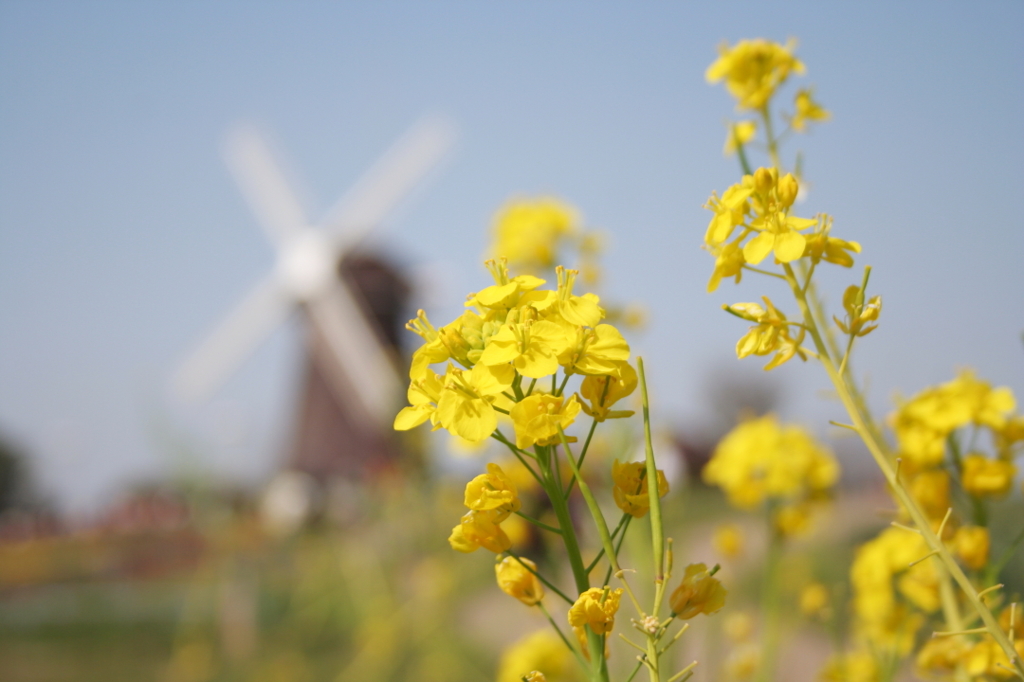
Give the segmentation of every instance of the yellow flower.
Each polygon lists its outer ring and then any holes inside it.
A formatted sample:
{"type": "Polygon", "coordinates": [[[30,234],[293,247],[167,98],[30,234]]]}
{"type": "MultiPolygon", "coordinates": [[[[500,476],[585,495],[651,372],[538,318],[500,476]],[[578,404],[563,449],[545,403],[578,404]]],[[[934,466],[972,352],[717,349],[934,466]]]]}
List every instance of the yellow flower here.
{"type": "Polygon", "coordinates": [[[466,486],[464,500],[465,506],[472,510],[479,511],[498,511],[497,521],[502,521],[511,513],[519,510],[520,504],[515,484],[496,463],[488,463],[487,468],[487,473],[479,475],[470,481],[466,486]]]}
{"type": "Polygon", "coordinates": [[[530,275],[521,275],[510,278],[506,258],[487,260],[485,264],[495,280],[495,284],[467,297],[466,307],[475,306],[482,308],[506,309],[513,307],[524,293],[531,291],[544,284],[544,280],[530,275]]]}
{"type": "Polygon", "coordinates": [[[805,330],[801,327],[796,338],[791,337],[789,330],[790,324],[784,314],[777,310],[768,297],[763,297],[766,309],[755,303],[740,303],[723,307],[729,312],[743,319],[757,323],[737,342],[736,351],[739,360],[752,354],[764,356],[774,352],[775,356],[763,369],[770,370],[784,363],[797,354],[805,360],[804,353],[800,349],[800,345],[805,335],[805,330]]]}
{"type": "Polygon", "coordinates": [[[737,108],[758,110],[766,105],[778,87],[784,83],[791,73],[803,74],[805,67],[793,54],[796,44],[792,39],[784,45],[761,39],[740,41],[734,46],[722,45],[719,49],[720,56],[706,71],[706,79],[710,84],[724,79],[727,89],[738,101],[737,108]]]}
{"type": "Polygon", "coordinates": [[[581,594],[569,610],[568,619],[571,626],[576,627],[590,626],[593,632],[600,635],[609,632],[613,629],[615,616],[618,609],[623,590],[606,588],[591,588],[581,594]]]}
{"type": "MultiPolygon", "coordinates": [[[[966,656],[966,672],[973,677],[985,675],[1001,679],[1010,679],[1015,676],[1013,666],[999,644],[990,638],[986,638],[976,644],[966,656]]],[[[1024,641],[1017,641],[1014,648],[1018,657],[1024,657],[1024,641]]]]}
{"type": "Polygon", "coordinates": [[[460,370],[449,364],[444,381],[444,388],[438,400],[436,414],[437,422],[449,431],[473,443],[478,443],[491,436],[497,426],[497,417],[492,405],[504,392],[510,388],[515,376],[515,369],[510,365],[487,366],[479,363],[470,370],[460,370]]]}
{"type": "Polygon", "coordinates": [[[775,528],[782,537],[789,537],[799,535],[807,531],[810,525],[810,507],[807,503],[784,504],[774,510],[772,521],[775,528]]]}
{"type": "Polygon", "coordinates": [[[753,208],[757,216],[748,226],[758,232],[742,249],[747,262],[756,265],[773,252],[779,262],[788,263],[804,256],[807,238],[800,232],[817,224],[818,220],[800,218],[789,214],[789,210],[798,193],[798,182],[791,173],[779,179],[777,169],[759,168],[754,175],[753,208]]]}
{"type": "Polygon", "coordinates": [[[579,297],[573,293],[574,283],[580,271],[567,269],[558,265],[556,272],[558,283],[557,291],[534,291],[524,296],[519,305],[529,305],[555,321],[563,321],[573,326],[594,327],[605,317],[605,312],[599,305],[600,301],[598,296],[588,292],[579,297]]]}
{"type": "Polygon", "coordinates": [[[877,682],[881,679],[875,657],[870,651],[857,651],[844,654],[832,655],[828,660],[818,679],[822,682],[877,682]]]}
{"type": "Polygon", "coordinates": [[[747,120],[749,121],[741,121],[730,125],[723,152],[727,156],[736,153],[738,147],[744,145],[754,138],[756,131],[756,122],[747,120]]]}
{"type": "Polygon", "coordinates": [[[724,244],[709,246],[709,249],[716,259],[712,275],[707,286],[707,292],[711,293],[717,289],[722,279],[734,276],[735,283],[739,283],[742,277],[743,267],[746,262],[737,241],[724,244]]]}
{"type": "Polygon", "coordinates": [[[497,365],[510,362],[521,375],[531,378],[539,378],[556,373],[559,366],[557,356],[568,348],[570,341],[564,327],[546,320],[528,320],[522,323],[506,324],[494,335],[488,339],[486,347],[480,357],[480,362],[486,365],[497,365]]]}
{"type": "Polygon", "coordinates": [[[950,507],[950,481],[948,473],[942,469],[929,469],[921,472],[913,476],[908,486],[910,493],[929,519],[941,519],[950,507]]]}
{"type": "Polygon", "coordinates": [[[832,115],[813,99],[813,91],[809,89],[801,89],[796,93],[794,102],[795,112],[791,120],[791,125],[793,129],[799,132],[804,132],[808,121],[827,121],[832,115]]]}
{"type": "Polygon", "coordinates": [[[826,587],[820,583],[815,582],[807,585],[801,591],[799,601],[800,610],[803,615],[814,618],[822,617],[827,612],[830,601],[830,596],[826,587]]]}
{"type": "Polygon", "coordinates": [[[901,405],[890,418],[899,444],[900,455],[913,465],[925,467],[934,466],[942,462],[948,436],[956,429],[971,424],[986,426],[997,431],[1005,428],[1010,421],[1008,415],[1016,408],[1013,393],[1007,387],[993,388],[987,382],[977,379],[971,371],[964,371],[953,381],[926,389],[901,405]]]}
{"type": "Polygon", "coordinates": [[[587,376],[581,384],[580,394],[587,402],[582,402],[582,409],[588,415],[600,421],[612,418],[625,418],[634,415],[634,410],[610,410],[611,406],[623,398],[633,393],[639,383],[636,372],[627,362],[620,362],[616,372],[607,375],[587,376]]]}
{"type": "Polygon", "coordinates": [[[1011,462],[990,459],[978,454],[972,454],[963,459],[962,483],[964,490],[973,495],[980,496],[1000,496],[1006,494],[1009,490],[1015,474],[1015,467],[1011,462]]]}
{"type": "Polygon", "coordinates": [[[723,630],[728,638],[735,643],[740,643],[748,640],[753,633],[754,627],[753,619],[749,612],[732,610],[725,618],[723,625],[723,630]]]}
{"type": "Polygon", "coordinates": [[[558,396],[542,393],[534,393],[515,404],[510,413],[515,429],[517,447],[524,448],[537,444],[545,445],[560,441],[559,426],[564,431],[573,423],[581,407],[574,394],[566,400],[563,396],[558,396]]]}
{"type": "Polygon", "coordinates": [[[571,679],[575,663],[570,652],[559,637],[549,628],[526,635],[512,645],[502,654],[498,667],[497,682],[522,682],[522,678],[543,669],[554,680],[562,680],[571,679]]]}
{"type": "Polygon", "coordinates": [[[510,263],[531,270],[549,269],[556,261],[561,243],[579,231],[579,214],[573,207],[554,198],[539,198],[534,200],[516,199],[502,207],[495,216],[493,231],[495,242],[491,248],[495,257],[506,257],[510,263]]]}
{"type": "Polygon", "coordinates": [[[990,546],[990,536],[987,528],[976,526],[965,526],[958,529],[954,537],[953,542],[957,555],[964,565],[973,570],[981,570],[988,561],[990,546]]]}
{"type": "Polygon", "coordinates": [[[511,541],[499,525],[500,512],[496,510],[484,511],[477,511],[471,510],[461,518],[459,525],[455,526],[449,538],[449,542],[452,548],[463,553],[470,553],[481,547],[498,554],[509,550],[511,546],[511,541]]]}
{"type": "Polygon", "coordinates": [[[927,613],[935,612],[940,606],[938,576],[932,561],[924,561],[909,565],[928,554],[928,546],[921,535],[898,528],[887,528],[878,537],[858,547],[850,572],[853,589],[853,604],[860,632],[869,640],[896,651],[910,650],[915,632],[921,621],[912,617],[905,607],[897,601],[897,592],[917,608],[927,613]]]}
{"type": "Polygon", "coordinates": [[[945,637],[926,640],[916,657],[915,663],[921,677],[930,677],[936,675],[947,676],[955,672],[957,665],[968,655],[969,647],[963,637],[945,637]]]}
{"type": "Polygon", "coordinates": [[[798,501],[826,490],[832,486],[838,478],[839,468],[831,453],[802,429],[795,426],[780,426],[773,415],[743,422],[723,438],[703,471],[704,482],[722,487],[732,505],[746,509],[754,508],[769,498],[798,501]]]}
{"type": "Polygon", "coordinates": [[[710,575],[705,564],[699,563],[688,565],[680,585],[670,596],[669,603],[673,614],[678,618],[684,620],[690,619],[702,613],[710,615],[718,611],[724,606],[727,592],[718,580],[710,575]]]}
{"type": "Polygon", "coordinates": [[[720,199],[713,193],[704,207],[714,212],[714,216],[708,226],[705,237],[705,243],[710,246],[722,243],[729,239],[734,229],[744,223],[746,216],[751,210],[749,200],[754,190],[753,176],[745,175],[740,183],[731,186],[725,191],[720,199]]]}
{"type": "Polygon", "coordinates": [[[544,598],[544,588],[534,573],[537,569],[536,564],[527,558],[518,559],[511,557],[506,557],[495,564],[496,577],[499,588],[507,594],[519,600],[528,606],[534,606],[544,598]],[[530,570],[523,566],[524,563],[530,570]]]}
{"type": "Polygon", "coordinates": [[[713,545],[718,552],[725,558],[734,558],[742,554],[744,541],[742,532],[740,528],[737,524],[722,524],[717,527],[714,533],[712,540],[713,545]]]}
{"type": "Polygon", "coordinates": [[[846,334],[861,337],[866,336],[879,325],[875,324],[868,325],[867,323],[877,321],[882,307],[881,297],[876,295],[865,301],[860,287],[856,285],[850,285],[845,291],[843,297],[843,305],[847,314],[844,322],[837,318],[833,318],[839,328],[846,334]]]}
{"type": "Polygon", "coordinates": [[[600,324],[593,328],[578,327],[575,339],[559,357],[559,363],[567,374],[607,375],[617,372],[622,363],[628,361],[630,354],[629,345],[614,326],[607,324],[600,324]]]}
{"type": "Polygon", "coordinates": [[[411,405],[402,409],[396,417],[394,423],[394,429],[401,431],[410,430],[430,419],[436,423],[436,404],[440,397],[443,388],[442,377],[427,369],[420,378],[412,381],[407,391],[407,397],[411,405]]]}
{"type": "MultiPolygon", "coordinates": [[[[859,242],[847,241],[829,236],[827,231],[818,231],[807,237],[804,255],[810,257],[813,263],[818,263],[822,260],[848,268],[854,264],[854,258],[849,254],[862,252],[859,242]]],[[[824,216],[822,221],[829,221],[832,219],[824,216]]]]}
{"type": "MultiPolygon", "coordinates": [[[[635,518],[640,518],[647,514],[650,506],[650,501],[645,462],[633,462],[622,464],[616,459],[612,463],[613,495],[616,504],[623,512],[631,515],[635,518]]],[[[657,469],[658,492],[660,498],[669,492],[669,485],[662,471],[657,469]]]]}

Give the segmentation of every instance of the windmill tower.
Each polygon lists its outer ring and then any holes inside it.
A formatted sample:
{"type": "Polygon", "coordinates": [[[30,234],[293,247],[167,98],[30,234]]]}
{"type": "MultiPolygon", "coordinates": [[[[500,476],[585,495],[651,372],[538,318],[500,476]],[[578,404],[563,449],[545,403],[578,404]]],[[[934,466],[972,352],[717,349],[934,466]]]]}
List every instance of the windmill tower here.
{"type": "Polygon", "coordinates": [[[275,267],[212,332],[179,369],[173,381],[176,394],[192,403],[210,398],[274,328],[296,313],[306,322],[307,358],[296,434],[287,467],[322,478],[338,475],[356,478],[386,464],[397,455],[391,427],[405,384],[397,367],[393,329],[395,316],[401,313],[404,285],[399,276],[382,262],[357,252],[358,244],[394,210],[437,164],[455,139],[452,128],[443,121],[422,121],[403,137],[354,185],[317,225],[307,222],[295,197],[260,136],[251,128],[240,129],[228,139],[226,159],[245,197],[278,253],[275,267]]]}

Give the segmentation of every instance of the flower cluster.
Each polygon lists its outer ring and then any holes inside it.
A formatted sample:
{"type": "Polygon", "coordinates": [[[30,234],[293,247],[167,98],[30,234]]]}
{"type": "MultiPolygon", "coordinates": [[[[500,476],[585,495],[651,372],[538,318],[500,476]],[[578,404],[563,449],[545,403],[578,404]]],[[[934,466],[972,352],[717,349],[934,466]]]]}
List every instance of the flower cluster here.
{"type": "Polygon", "coordinates": [[[737,99],[737,107],[741,109],[758,110],[765,107],[776,91],[788,78],[791,73],[803,74],[805,70],[803,63],[792,54],[797,44],[792,39],[785,45],[760,39],[754,40],[742,40],[734,46],[722,45],[719,49],[720,57],[708,67],[705,75],[708,82],[713,84],[724,79],[727,90],[737,99]]]}
{"type": "Polygon", "coordinates": [[[732,505],[750,510],[770,500],[775,508],[775,520],[779,530],[785,533],[798,531],[805,525],[809,502],[825,493],[837,480],[839,473],[838,464],[830,452],[799,427],[779,424],[774,416],[769,415],[741,423],[720,442],[703,472],[704,482],[722,487],[732,505]]]}
{"type": "Polygon", "coordinates": [[[595,294],[576,295],[573,290],[577,271],[557,268],[558,289],[540,290],[545,281],[529,275],[510,276],[505,259],[486,262],[496,283],[467,297],[468,310],[450,324],[436,329],[422,310],[407,326],[422,337],[425,343],[414,353],[410,373],[411,382],[407,393],[410,404],[397,415],[394,428],[405,431],[428,421],[470,442],[478,444],[496,433],[499,414],[508,415],[513,423],[517,448],[556,443],[559,433],[573,423],[585,400],[589,414],[600,413],[602,418],[625,416],[607,409],[635,388],[635,372],[628,364],[631,349],[615,326],[600,323],[605,314],[595,294]],[[603,378],[610,389],[598,395],[593,384],[584,389],[584,397],[562,394],[568,377],[575,374],[603,378]],[[551,389],[547,393],[537,386],[538,380],[551,376],[551,389]],[[435,372],[430,366],[447,362],[443,375],[435,372]],[[564,376],[561,389],[556,383],[555,376],[561,368],[564,376]]]}
{"type": "Polygon", "coordinates": [[[899,445],[899,455],[910,464],[922,468],[932,467],[942,463],[949,439],[959,429],[966,427],[989,430],[998,451],[998,459],[986,464],[979,455],[969,454],[964,464],[965,486],[975,494],[993,494],[1005,492],[1013,476],[1012,460],[1024,442],[1024,416],[1014,414],[1016,404],[1012,392],[1006,387],[995,388],[966,370],[954,380],[925,390],[903,403],[890,419],[899,445]]]}

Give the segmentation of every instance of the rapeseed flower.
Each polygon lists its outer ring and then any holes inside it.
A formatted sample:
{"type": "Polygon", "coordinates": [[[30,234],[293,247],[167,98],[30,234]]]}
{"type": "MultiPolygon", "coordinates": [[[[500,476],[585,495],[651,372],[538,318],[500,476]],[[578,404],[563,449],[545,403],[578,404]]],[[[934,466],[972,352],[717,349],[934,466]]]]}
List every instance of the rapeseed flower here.
{"type": "Polygon", "coordinates": [[[747,120],[738,122],[730,125],[723,152],[727,156],[734,154],[740,146],[745,145],[753,139],[756,133],[756,122],[747,120]]]}
{"type": "Polygon", "coordinates": [[[623,590],[620,588],[614,589],[606,588],[591,588],[582,593],[577,600],[571,607],[568,614],[569,623],[575,628],[582,628],[588,625],[593,632],[600,635],[609,632],[613,629],[615,616],[618,609],[623,590]]]}
{"type": "Polygon", "coordinates": [[[436,406],[443,389],[443,381],[441,377],[427,368],[420,378],[412,380],[406,394],[411,405],[402,409],[395,418],[394,429],[402,431],[412,429],[430,419],[436,428],[436,406]]]}
{"type": "Polygon", "coordinates": [[[1012,484],[1016,469],[1013,463],[1001,460],[992,459],[976,454],[971,454],[964,458],[963,462],[962,483],[964,490],[969,493],[981,497],[996,497],[1004,495],[1008,492],[1012,484]]]}
{"type": "Polygon", "coordinates": [[[928,554],[928,547],[923,537],[900,528],[889,528],[882,531],[879,536],[858,548],[850,572],[853,589],[853,604],[859,630],[868,639],[889,649],[906,653],[912,646],[914,634],[922,621],[908,612],[906,606],[898,601],[898,595],[924,613],[934,613],[940,606],[938,574],[932,561],[917,561],[928,554]]]}
{"type": "Polygon", "coordinates": [[[528,320],[522,323],[505,325],[489,339],[479,359],[484,365],[498,365],[511,362],[513,367],[523,376],[531,378],[540,378],[555,373],[558,368],[558,355],[564,352],[570,344],[570,339],[564,327],[553,322],[542,320],[528,320]]]}
{"type": "Polygon", "coordinates": [[[805,132],[808,121],[827,121],[832,115],[813,99],[813,90],[809,89],[800,89],[796,94],[794,100],[794,105],[795,111],[790,120],[790,124],[795,131],[800,132],[805,132]]]}
{"type": "Polygon", "coordinates": [[[560,244],[566,239],[578,233],[580,219],[577,211],[571,206],[554,198],[539,198],[534,200],[515,200],[502,207],[495,215],[493,233],[495,241],[492,247],[495,257],[504,257],[512,264],[530,270],[543,270],[551,267],[558,256],[560,244]]]}
{"type": "Polygon", "coordinates": [[[742,40],[732,47],[724,44],[719,47],[719,58],[707,68],[705,78],[711,84],[724,79],[726,88],[737,100],[737,109],[759,110],[765,107],[775,92],[788,78],[791,73],[803,74],[805,67],[793,54],[796,44],[792,39],[784,45],[761,39],[742,40]]]}
{"type": "Polygon", "coordinates": [[[681,583],[668,599],[673,614],[678,618],[684,620],[690,619],[700,614],[711,615],[724,607],[727,592],[719,580],[715,578],[708,572],[706,564],[698,563],[688,565],[681,583]]]}
{"type": "Polygon", "coordinates": [[[865,336],[875,329],[878,325],[868,323],[877,321],[882,308],[881,297],[876,295],[865,301],[860,286],[850,285],[845,291],[843,297],[843,306],[847,314],[844,322],[837,318],[833,318],[839,328],[846,334],[859,337],[865,336]]]}
{"type": "Polygon", "coordinates": [[[712,543],[714,547],[723,557],[731,559],[736,557],[743,553],[744,539],[742,531],[737,524],[722,524],[717,527],[712,538],[712,543]]]}
{"type": "Polygon", "coordinates": [[[990,536],[987,528],[978,526],[965,526],[958,529],[953,539],[953,544],[958,558],[970,569],[981,570],[988,562],[990,546],[990,536]]]}
{"type": "Polygon", "coordinates": [[[515,404],[510,413],[515,429],[517,447],[524,448],[537,444],[546,445],[560,441],[559,428],[565,430],[573,423],[581,408],[574,394],[567,398],[544,393],[534,393],[515,404]]]}
{"type": "Polygon", "coordinates": [[[752,205],[756,216],[748,226],[759,233],[743,246],[744,258],[755,266],[772,252],[780,263],[789,263],[803,256],[808,238],[800,232],[817,224],[819,220],[800,218],[789,214],[789,210],[796,198],[800,185],[792,173],[779,178],[777,169],[759,168],[754,174],[754,192],[752,196],[752,205]]]}
{"type": "Polygon", "coordinates": [[[487,473],[475,477],[466,486],[464,498],[464,503],[467,508],[477,511],[498,511],[497,521],[502,521],[511,513],[518,511],[521,505],[516,487],[514,483],[497,464],[489,463],[487,467],[487,473]]]}
{"type": "MultiPolygon", "coordinates": [[[[522,682],[523,676],[535,675],[539,671],[543,671],[554,680],[572,679],[571,675],[574,664],[571,654],[559,637],[552,630],[540,630],[524,636],[512,645],[502,654],[498,667],[497,682],[522,682]]],[[[541,681],[544,677],[535,678],[530,682],[541,681]]]]}
{"type": "Polygon", "coordinates": [[[703,481],[722,487],[732,505],[745,509],[753,508],[770,499],[796,502],[825,491],[836,482],[839,472],[838,464],[827,448],[817,442],[800,427],[780,425],[772,414],[744,422],[723,438],[702,473],[703,481]]]}
{"type": "MultiPolygon", "coordinates": [[[[632,462],[621,464],[616,458],[612,465],[613,496],[616,504],[624,513],[628,513],[635,518],[640,518],[647,514],[650,507],[650,500],[645,462],[632,462]]],[[[669,490],[669,485],[662,470],[657,470],[657,484],[659,497],[666,495],[669,490]]]]}
{"type": "Polygon", "coordinates": [[[512,384],[515,377],[515,369],[510,365],[489,366],[478,363],[472,370],[460,370],[449,364],[444,381],[444,388],[437,402],[436,417],[437,423],[451,432],[473,443],[478,443],[491,436],[497,426],[497,416],[492,406],[512,384]]]}
{"type": "Polygon", "coordinates": [[[775,353],[775,357],[765,366],[764,370],[772,370],[798,354],[803,360],[805,356],[799,347],[805,335],[805,330],[801,325],[796,339],[792,337],[789,330],[791,324],[783,313],[777,309],[768,297],[763,297],[765,308],[756,303],[741,303],[725,306],[726,310],[743,319],[757,323],[737,342],[736,349],[737,357],[741,359],[753,354],[762,356],[775,353]]]}
{"type": "Polygon", "coordinates": [[[492,274],[495,284],[467,297],[466,307],[475,306],[481,308],[507,309],[513,307],[518,301],[521,295],[543,285],[546,281],[530,275],[509,276],[506,258],[487,260],[484,264],[492,274]]]}
{"type": "Polygon", "coordinates": [[[606,375],[593,375],[585,377],[581,384],[580,393],[582,400],[582,408],[585,413],[599,421],[614,418],[624,418],[634,415],[634,410],[615,410],[609,409],[618,401],[632,394],[638,385],[638,378],[635,370],[627,362],[620,362],[617,367],[617,371],[606,375]]]}
{"type": "Polygon", "coordinates": [[[609,324],[600,324],[593,328],[577,327],[575,337],[566,350],[559,355],[558,360],[566,374],[605,375],[617,372],[622,364],[630,359],[630,347],[617,329],[609,324]]]}
{"type": "Polygon", "coordinates": [[[498,561],[495,565],[496,578],[499,588],[507,594],[519,600],[528,606],[534,606],[544,598],[543,586],[536,576],[537,567],[534,562],[526,558],[518,559],[510,556],[498,561]]]}
{"type": "Polygon", "coordinates": [[[479,511],[471,510],[462,517],[459,524],[453,528],[449,541],[452,548],[463,553],[471,553],[482,547],[497,554],[510,550],[511,544],[510,539],[500,526],[500,519],[504,518],[499,510],[479,511]]]}

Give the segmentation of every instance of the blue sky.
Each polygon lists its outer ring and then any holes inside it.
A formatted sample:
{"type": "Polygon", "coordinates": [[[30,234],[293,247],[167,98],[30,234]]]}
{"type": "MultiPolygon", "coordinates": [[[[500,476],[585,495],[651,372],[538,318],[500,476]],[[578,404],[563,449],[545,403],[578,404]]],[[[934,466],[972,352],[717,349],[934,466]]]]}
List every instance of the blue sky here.
{"type": "MultiPolygon", "coordinates": [[[[454,316],[464,295],[486,282],[479,263],[492,213],[512,194],[555,193],[578,206],[589,223],[612,235],[605,266],[615,298],[645,302],[653,323],[633,344],[647,359],[660,419],[684,427],[708,417],[703,394],[712,367],[733,367],[732,347],[744,326],[718,310],[722,303],[756,299],[776,288],[755,279],[704,294],[712,262],[699,247],[708,216],[701,207],[710,192],[737,181],[736,161],[722,157],[723,123],[734,111],[728,95],[702,79],[719,43],[749,37],[798,38],[811,83],[834,119],[798,140],[812,187],[805,211],[834,214],[836,234],[860,241],[885,304],[881,328],[863,344],[856,366],[870,373],[872,403],[885,410],[894,389],[913,392],[966,366],[1024,396],[1024,233],[1016,213],[1024,181],[1023,6],[1019,3],[820,3],[757,5],[750,3],[204,3],[0,2],[0,428],[31,451],[42,486],[69,508],[90,508],[126,481],[191,467],[253,481],[274,467],[289,436],[300,356],[300,329],[294,324],[275,335],[209,405],[184,410],[167,399],[167,378],[188,351],[273,264],[273,254],[220,158],[224,134],[240,121],[253,122],[267,130],[304,186],[310,217],[317,218],[395,138],[424,113],[447,114],[461,130],[458,146],[426,191],[374,236],[374,244],[435,283],[425,304],[436,320],[454,316]]],[[[817,367],[793,365],[777,372],[788,397],[786,415],[818,428],[839,409],[818,396],[825,383],[817,367]]],[[[834,300],[858,275],[841,271],[825,279],[834,300]]],[[[749,359],[738,367],[757,374],[760,365],[749,359]]]]}

